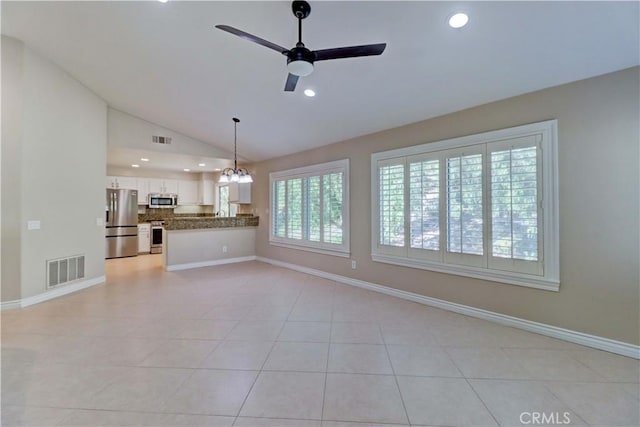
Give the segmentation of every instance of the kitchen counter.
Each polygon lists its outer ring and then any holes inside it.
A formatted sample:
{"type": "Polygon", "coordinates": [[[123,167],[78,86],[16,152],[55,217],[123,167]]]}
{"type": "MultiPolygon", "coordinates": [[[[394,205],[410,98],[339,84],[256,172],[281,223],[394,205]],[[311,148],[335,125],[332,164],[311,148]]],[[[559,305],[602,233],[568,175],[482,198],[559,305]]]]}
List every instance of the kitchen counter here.
{"type": "Polygon", "coordinates": [[[214,229],[227,228],[250,227],[257,227],[259,223],[259,217],[253,216],[229,217],[216,217],[194,216],[179,216],[181,217],[166,218],[164,227],[166,231],[183,230],[214,229]]]}

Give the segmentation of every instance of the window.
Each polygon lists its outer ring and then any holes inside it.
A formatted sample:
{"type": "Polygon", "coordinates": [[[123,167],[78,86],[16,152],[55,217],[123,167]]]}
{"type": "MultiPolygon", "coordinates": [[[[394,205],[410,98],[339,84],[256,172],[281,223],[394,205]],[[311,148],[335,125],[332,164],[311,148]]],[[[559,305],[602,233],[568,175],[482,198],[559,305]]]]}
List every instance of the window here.
{"type": "Polygon", "coordinates": [[[270,240],[271,244],[341,256],[349,256],[349,228],[348,193],[349,160],[345,159],[328,163],[309,166],[291,170],[270,173],[271,201],[271,221],[270,240]]]}
{"type": "Polygon", "coordinates": [[[229,184],[218,185],[218,215],[222,217],[235,217],[237,212],[237,205],[229,202],[229,184]]]}
{"type": "Polygon", "coordinates": [[[372,259],[378,261],[551,290],[559,289],[557,173],[556,147],[557,121],[544,122],[374,154],[372,154],[372,259]]]}

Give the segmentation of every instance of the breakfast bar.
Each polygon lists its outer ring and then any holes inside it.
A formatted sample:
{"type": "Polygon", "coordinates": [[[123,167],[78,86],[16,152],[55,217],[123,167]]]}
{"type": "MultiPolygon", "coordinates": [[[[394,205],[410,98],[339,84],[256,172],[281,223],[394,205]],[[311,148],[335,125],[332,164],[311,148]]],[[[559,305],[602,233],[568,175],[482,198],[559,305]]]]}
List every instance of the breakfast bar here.
{"type": "Polygon", "coordinates": [[[260,218],[253,216],[225,217],[209,217],[196,216],[192,217],[180,217],[170,218],[165,221],[163,241],[163,264],[166,271],[172,271],[216,265],[253,260],[255,256],[255,239],[256,231],[260,218]]]}

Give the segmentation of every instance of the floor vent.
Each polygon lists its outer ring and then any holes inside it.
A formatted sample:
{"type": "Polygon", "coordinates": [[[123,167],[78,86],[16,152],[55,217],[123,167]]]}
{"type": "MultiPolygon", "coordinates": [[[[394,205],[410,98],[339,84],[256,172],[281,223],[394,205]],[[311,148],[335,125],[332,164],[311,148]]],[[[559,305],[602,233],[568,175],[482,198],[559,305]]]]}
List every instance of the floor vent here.
{"type": "Polygon", "coordinates": [[[158,136],[154,135],[152,136],[152,140],[154,143],[170,145],[173,138],[164,136],[158,136]]]}
{"type": "Polygon", "coordinates": [[[66,258],[61,258],[47,261],[47,287],[49,288],[64,284],[75,280],[84,278],[85,270],[85,259],[84,255],[79,255],[66,258]]]}

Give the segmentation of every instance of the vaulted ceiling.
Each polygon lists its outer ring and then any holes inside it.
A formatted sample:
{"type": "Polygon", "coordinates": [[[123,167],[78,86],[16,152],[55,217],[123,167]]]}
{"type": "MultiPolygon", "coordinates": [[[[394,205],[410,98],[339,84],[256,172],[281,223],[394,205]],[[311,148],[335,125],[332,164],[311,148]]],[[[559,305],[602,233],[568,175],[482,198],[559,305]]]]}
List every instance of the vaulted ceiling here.
{"type": "Polygon", "coordinates": [[[16,2],[2,1],[2,33],[21,40],[62,67],[115,108],[219,147],[231,149],[233,141],[232,115],[242,118],[238,131],[238,154],[252,160],[266,159],[402,125],[500,99],[625,68],[639,64],[639,6],[637,2],[324,2],[311,2],[312,13],[304,22],[304,43],[312,49],[384,42],[388,44],[383,56],[318,62],[312,75],[301,79],[295,93],[285,93],[286,61],[282,55],[214,28],[215,24],[227,24],[289,48],[295,44],[297,27],[289,2],[266,1],[262,2],[16,2]],[[471,17],[468,26],[457,30],[447,26],[447,16],[462,9],[471,17]],[[309,87],[318,93],[311,99],[301,93],[309,87]]]}

